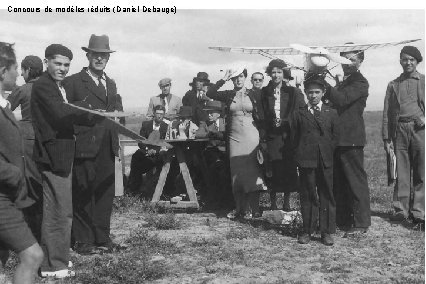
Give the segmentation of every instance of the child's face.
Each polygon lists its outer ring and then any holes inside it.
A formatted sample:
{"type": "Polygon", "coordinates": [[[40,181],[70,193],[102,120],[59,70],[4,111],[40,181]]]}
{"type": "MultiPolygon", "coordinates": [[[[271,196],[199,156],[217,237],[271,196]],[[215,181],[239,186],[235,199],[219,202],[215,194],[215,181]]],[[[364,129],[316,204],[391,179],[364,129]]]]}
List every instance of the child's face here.
{"type": "Polygon", "coordinates": [[[305,89],[305,93],[309,102],[312,106],[317,105],[321,100],[324,94],[324,87],[318,84],[312,83],[313,84],[309,84],[307,88],[305,89]]]}
{"type": "Polygon", "coordinates": [[[210,122],[214,122],[217,121],[217,120],[220,116],[220,112],[216,111],[210,111],[208,112],[209,120],[210,122]]]}

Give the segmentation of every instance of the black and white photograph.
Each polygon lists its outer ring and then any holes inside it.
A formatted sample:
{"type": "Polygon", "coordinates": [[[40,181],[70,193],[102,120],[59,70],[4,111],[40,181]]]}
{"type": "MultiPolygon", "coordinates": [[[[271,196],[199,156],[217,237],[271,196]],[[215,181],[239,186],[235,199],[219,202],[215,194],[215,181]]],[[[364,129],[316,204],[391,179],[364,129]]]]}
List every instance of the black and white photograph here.
{"type": "Polygon", "coordinates": [[[101,284],[132,283],[274,284],[289,283],[425,283],[425,64],[425,8],[415,1],[410,7],[399,7],[392,3],[383,8],[364,1],[352,6],[347,3],[247,3],[239,0],[230,5],[224,1],[206,4],[180,1],[104,1],[57,3],[50,1],[4,1],[0,9],[0,284],[81,283],[101,284]]]}

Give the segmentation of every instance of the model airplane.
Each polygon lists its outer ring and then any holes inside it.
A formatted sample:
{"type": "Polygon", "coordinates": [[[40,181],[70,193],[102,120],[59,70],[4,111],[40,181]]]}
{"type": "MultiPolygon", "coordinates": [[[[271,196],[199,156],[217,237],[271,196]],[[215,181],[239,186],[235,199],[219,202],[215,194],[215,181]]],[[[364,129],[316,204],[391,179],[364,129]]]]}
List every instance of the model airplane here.
{"type": "Polygon", "coordinates": [[[292,44],[288,47],[208,47],[211,49],[226,52],[232,52],[250,54],[259,54],[268,58],[273,59],[278,58],[277,55],[305,55],[304,67],[297,66],[283,59],[290,68],[302,70],[306,73],[331,73],[328,71],[341,64],[350,64],[351,62],[346,58],[339,55],[340,52],[362,51],[398,45],[402,44],[406,44],[420,40],[421,39],[414,39],[395,42],[382,43],[360,44],[347,44],[331,46],[326,46],[322,47],[318,46],[310,46],[310,47],[298,44],[292,44]],[[330,67],[331,62],[337,63],[330,67]]]}

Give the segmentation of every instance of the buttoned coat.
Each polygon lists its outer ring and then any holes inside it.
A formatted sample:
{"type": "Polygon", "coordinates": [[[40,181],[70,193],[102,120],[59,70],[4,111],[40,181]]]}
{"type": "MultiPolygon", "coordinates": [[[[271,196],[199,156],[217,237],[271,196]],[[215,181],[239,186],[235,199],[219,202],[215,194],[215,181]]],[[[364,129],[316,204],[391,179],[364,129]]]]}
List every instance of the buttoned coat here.
{"type": "Polygon", "coordinates": [[[66,105],[58,86],[51,76],[45,71],[42,76],[33,84],[30,103],[35,137],[34,151],[33,156],[35,161],[49,167],[53,172],[65,174],[69,174],[74,158],[75,151],[74,124],[78,124],[93,125],[93,115],[80,110],[77,110],[66,105]]]}
{"type": "Polygon", "coordinates": [[[0,194],[9,196],[15,203],[18,208],[24,208],[30,206],[34,201],[29,198],[25,178],[25,167],[23,141],[18,124],[12,112],[8,109],[4,109],[0,106],[0,127],[2,135],[0,142],[0,194]]]}
{"type": "MultiPolygon", "coordinates": [[[[172,116],[178,114],[181,106],[182,106],[182,99],[179,97],[172,94],[168,106],[168,110],[165,114],[165,117],[169,119],[171,115],[172,116]]],[[[158,95],[150,98],[149,106],[147,111],[147,115],[145,115],[149,118],[153,118],[153,110],[156,105],[162,105],[162,103],[160,95],[158,95]]]]}
{"type": "MultiPolygon", "coordinates": [[[[396,139],[396,128],[400,113],[400,100],[399,85],[403,79],[403,73],[399,77],[393,80],[389,83],[387,87],[386,94],[384,102],[383,119],[382,130],[382,136],[383,140],[392,139],[396,139]]],[[[425,111],[425,106],[424,102],[425,98],[425,75],[418,72],[420,80],[418,85],[417,100],[418,105],[422,111],[424,117],[425,111]]]]}
{"type": "Polygon", "coordinates": [[[350,75],[347,79],[343,81],[336,87],[329,88],[330,93],[327,97],[332,103],[338,114],[338,122],[337,126],[339,135],[337,142],[337,146],[365,146],[366,142],[365,123],[364,125],[363,113],[369,93],[369,84],[367,80],[359,71],[350,75]]]}
{"type": "Polygon", "coordinates": [[[313,114],[309,111],[307,106],[295,112],[292,116],[292,136],[293,144],[295,147],[295,154],[294,159],[299,167],[308,168],[317,168],[319,161],[322,161],[325,168],[333,167],[333,155],[337,134],[336,121],[337,123],[337,111],[326,105],[323,104],[321,109],[319,122],[316,121],[313,114]]]}
{"type": "MultiPolygon", "coordinates": [[[[100,109],[109,112],[122,111],[121,97],[117,93],[116,83],[105,74],[106,82],[107,97],[103,96],[100,92],[97,85],[87,72],[87,68],[83,68],[80,72],[67,77],[64,81],[64,89],[65,87],[68,102],[78,105],[94,109],[100,109]]],[[[111,150],[113,155],[118,156],[119,144],[118,133],[116,129],[112,128],[106,124],[106,118],[100,120],[93,126],[89,126],[74,124],[74,132],[76,136],[76,158],[94,158],[98,154],[102,139],[106,134],[111,142],[111,150]]]]}

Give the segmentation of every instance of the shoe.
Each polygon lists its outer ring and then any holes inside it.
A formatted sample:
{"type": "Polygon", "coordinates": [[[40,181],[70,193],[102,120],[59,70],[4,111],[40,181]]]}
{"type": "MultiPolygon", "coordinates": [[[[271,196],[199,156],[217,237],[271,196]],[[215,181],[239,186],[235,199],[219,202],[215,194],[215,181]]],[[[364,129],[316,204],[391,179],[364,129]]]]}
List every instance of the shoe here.
{"type": "Polygon", "coordinates": [[[253,218],[253,216],[251,212],[246,212],[248,213],[244,214],[243,219],[249,220],[253,218]]]}
{"type": "Polygon", "coordinates": [[[346,232],[345,233],[343,237],[344,238],[357,236],[361,236],[367,233],[368,229],[368,228],[357,227],[353,227],[346,232]]]}
{"type": "Polygon", "coordinates": [[[227,214],[227,218],[230,219],[234,219],[240,216],[242,214],[238,213],[235,209],[233,210],[227,214]]]}
{"type": "Polygon", "coordinates": [[[41,278],[52,277],[56,279],[61,279],[71,277],[75,277],[75,271],[67,269],[61,269],[63,270],[53,271],[41,271],[40,273],[41,278]]]}
{"type": "Polygon", "coordinates": [[[93,245],[85,243],[82,243],[76,242],[74,249],[75,251],[76,252],[81,255],[90,255],[99,254],[102,252],[98,248],[93,245]]]}
{"type": "Polygon", "coordinates": [[[390,221],[395,222],[402,222],[406,220],[407,218],[404,214],[403,212],[398,212],[394,213],[391,217],[390,215],[390,221]]]}
{"type": "Polygon", "coordinates": [[[307,233],[302,233],[302,234],[298,236],[298,243],[301,244],[307,244],[309,243],[311,239],[311,235],[307,233]]]}
{"type": "Polygon", "coordinates": [[[326,233],[322,233],[321,236],[321,240],[323,244],[327,246],[331,246],[334,245],[334,241],[332,236],[330,234],[326,233]]]}
{"type": "Polygon", "coordinates": [[[107,241],[109,242],[98,244],[97,249],[101,250],[104,253],[110,253],[119,251],[124,250],[125,250],[129,247],[127,245],[114,243],[112,240],[107,241]]]}

